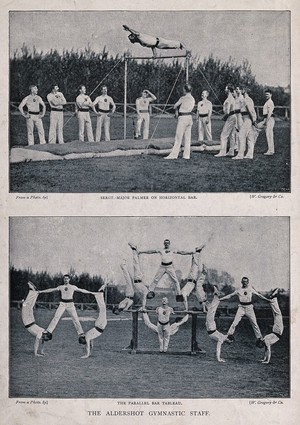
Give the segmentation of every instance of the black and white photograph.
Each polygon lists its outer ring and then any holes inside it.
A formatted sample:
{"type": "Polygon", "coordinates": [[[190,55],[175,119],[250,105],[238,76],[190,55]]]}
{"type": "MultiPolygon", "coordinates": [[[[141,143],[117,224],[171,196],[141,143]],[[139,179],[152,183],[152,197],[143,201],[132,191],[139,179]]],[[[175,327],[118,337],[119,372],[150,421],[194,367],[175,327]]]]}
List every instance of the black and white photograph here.
{"type": "Polygon", "coordinates": [[[291,11],[271,10],[20,10],[9,11],[9,108],[10,192],[80,193],[211,192],[290,192],[291,156],[291,11]]]}
{"type": "Polygon", "coordinates": [[[10,222],[10,314],[9,397],[53,398],[168,399],[214,399],[273,398],[284,399],[290,397],[290,316],[289,217],[11,217],[10,222]]]}

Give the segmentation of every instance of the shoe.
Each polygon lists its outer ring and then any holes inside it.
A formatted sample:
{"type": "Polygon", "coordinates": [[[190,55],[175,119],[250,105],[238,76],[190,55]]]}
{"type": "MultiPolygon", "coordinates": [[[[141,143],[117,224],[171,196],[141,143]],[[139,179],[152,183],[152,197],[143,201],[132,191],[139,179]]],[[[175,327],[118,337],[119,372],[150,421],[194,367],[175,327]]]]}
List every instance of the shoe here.
{"type": "Polygon", "coordinates": [[[185,160],[189,160],[191,158],[187,157],[189,158],[185,157],[181,157],[185,160]]]}
{"type": "Polygon", "coordinates": [[[253,156],[249,156],[247,155],[243,158],[246,159],[253,159],[253,156]]]}
{"type": "Polygon", "coordinates": [[[176,295],[176,302],[183,302],[184,300],[183,295],[176,295]]]}
{"type": "Polygon", "coordinates": [[[168,157],[164,157],[164,159],[169,160],[174,160],[178,158],[174,157],[166,156],[168,157]]]}
{"type": "Polygon", "coordinates": [[[242,157],[237,155],[237,156],[232,157],[233,160],[241,160],[245,158],[242,157]]]}
{"type": "Polygon", "coordinates": [[[85,334],[80,334],[78,339],[79,343],[79,344],[86,345],[86,341],[85,334]]]}
{"type": "Polygon", "coordinates": [[[42,336],[42,341],[48,341],[52,340],[52,333],[51,333],[48,331],[43,331],[42,336]]]}
{"type": "Polygon", "coordinates": [[[120,312],[118,308],[119,307],[114,306],[112,310],[112,313],[118,315],[120,314],[120,312]]]}
{"type": "Polygon", "coordinates": [[[265,345],[263,340],[260,338],[259,337],[256,341],[255,345],[259,348],[264,348],[264,344],[265,345]]]}
{"type": "Polygon", "coordinates": [[[218,296],[218,298],[221,294],[221,293],[218,289],[216,285],[214,285],[214,289],[213,294],[218,296]]]}
{"type": "Polygon", "coordinates": [[[155,297],[155,293],[153,291],[149,291],[146,297],[148,298],[146,299],[153,299],[155,297]]]}
{"type": "Polygon", "coordinates": [[[275,288],[277,289],[273,290],[269,298],[272,299],[278,296],[279,292],[279,288],[275,288]]]}
{"type": "Polygon", "coordinates": [[[137,250],[137,246],[130,242],[128,242],[128,244],[132,250],[137,250]]]}
{"type": "Polygon", "coordinates": [[[274,151],[273,153],[271,152],[266,152],[263,154],[269,156],[274,155],[274,151]]]}
{"type": "Polygon", "coordinates": [[[105,283],[99,288],[98,292],[103,292],[103,294],[107,286],[107,283],[105,283]]]}
{"type": "Polygon", "coordinates": [[[234,336],[230,334],[228,336],[227,334],[227,339],[232,342],[235,340],[234,336]]]}
{"type": "Polygon", "coordinates": [[[207,145],[203,143],[203,145],[202,143],[200,147],[201,151],[205,151],[207,147],[207,145]]]}
{"type": "Polygon", "coordinates": [[[234,157],[234,152],[232,151],[228,151],[228,154],[227,152],[226,156],[233,157],[234,157]]]}
{"type": "Polygon", "coordinates": [[[206,245],[202,245],[195,248],[196,253],[197,252],[201,252],[205,246],[206,245]]]}
{"type": "Polygon", "coordinates": [[[30,290],[37,291],[37,289],[33,283],[29,281],[30,282],[27,282],[28,285],[30,290]]]}
{"type": "Polygon", "coordinates": [[[225,157],[226,155],[227,154],[223,154],[219,153],[213,156],[218,157],[225,157]]]}

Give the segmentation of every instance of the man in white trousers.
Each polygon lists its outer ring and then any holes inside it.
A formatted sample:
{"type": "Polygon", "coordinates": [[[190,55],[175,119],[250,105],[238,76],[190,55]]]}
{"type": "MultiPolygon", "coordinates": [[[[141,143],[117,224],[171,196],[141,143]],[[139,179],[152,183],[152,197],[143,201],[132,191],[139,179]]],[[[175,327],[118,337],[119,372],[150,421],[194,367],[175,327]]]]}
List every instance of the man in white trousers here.
{"type": "Polygon", "coordinates": [[[153,57],[156,57],[156,49],[185,49],[184,44],[179,41],[173,40],[169,40],[161,37],[157,37],[139,32],[135,30],[130,28],[126,25],[123,25],[124,30],[130,32],[130,34],[128,37],[131,43],[138,43],[142,46],[151,48],[153,53],[153,57]]]}
{"type": "Polygon", "coordinates": [[[46,144],[45,136],[42,119],[44,117],[46,110],[46,106],[44,102],[40,96],[38,96],[38,89],[36,85],[29,85],[30,94],[23,99],[20,104],[18,108],[24,118],[26,118],[27,131],[28,145],[34,145],[34,127],[36,127],[38,132],[39,140],[40,144],[46,144]],[[23,111],[26,105],[27,111],[23,111]],[[40,106],[43,109],[40,112],[40,106]]]}
{"type": "Polygon", "coordinates": [[[63,123],[64,119],[63,114],[63,107],[66,103],[66,100],[64,96],[59,90],[57,83],[52,86],[51,92],[47,96],[48,103],[51,109],[50,116],[50,122],[48,144],[55,144],[57,138],[59,144],[64,144],[63,133],[63,123]]]}
{"type": "Polygon", "coordinates": [[[211,339],[217,342],[216,352],[217,362],[226,362],[221,356],[221,349],[224,342],[228,343],[232,343],[232,339],[228,338],[228,335],[220,333],[217,329],[215,319],[215,315],[218,307],[220,303],[219,297],[221,294],[216,286],[214,286],[213,298],[211,302],[207,304],[206,328],[208,334],[211,339]]]}
{"type": "Polygon", "coordinates": [[[237,123],[237,118],[235,112],[235,107],[236,105],[235,100],[236,94],[233,85],[229,84],[225,87],[225,92],[227,95],[227,97],[223,104],[223,109],[224,115],[223,119],[225,122],[221,133],[220,140],[220,149],[219,153],[214,156],[216,157],[223,157],[227,155],[227,147],[228,141],[235,130],[237,123]]]}
{"type": "Polygon", "coordinates": [[[102,335],[107,325],[107,321],[106,306],[104,298],[104,294],[107,283],[104,283],[100,288],[98,292],[92,293],[95,297],[98,307],[99,313],[93,328],[86,332],[85,336],[86,344],[86,354],[80,358],[87,358],[90,356],[93,346],[93,341],[97,338],[102,335]]]}
{"type": "Polygon", "coordinates": [[[47,341],[48,339],[43,337],[43,332],[46,330],[36,324],[34,315],[33,310],[37,299],[39,295],[39,293],[35,287],[32,282],[28,282],[29,290],[28,294],[22,305],[22,320],[25,327],[35,338],[34,347],[34,356],[44,356],[44,341],[47,341]],[[41,342],[41,349],[39,353],[40,342],[41,342]]]}
{"type": "Polygon", "coordinates": [[[277,287],[272,293],[270,297],[270,305],[272,310],[274,321],[273,325],[272,332],[268,334],[262,339],[262,343],[259,347],[265,348],[265,352],[263,360],[261,360],[262,363],[267,364],[270,362],[271,356],[271,346],[278,342],[282,335],[284,330],[282,314],[279,306],[277,297],[279,291],[277,287]]]}
{"type": "Polygon", "coordinates": [[[170,160],[178,158],[179,153],[183,139],[184,139],[184,146],[183,159],[189,160],[190,158],[191,136],[191,132],[193,123],[192,114],[195,104],[195,100],[191,93],[192,88],[191,88],[190,84],[186,83],[183,88],[183,92],[184,94],[174,106],[175,111],[175,115],[178,120],[177,125],[174,145],[170,154],[166,157],[164,159],[170,160]]]}
{"type": "Polygon", "coordinates": [[[237,151],[239,147],[239,133],[243,123],[243,120],[241,112],[244,106],[245,101],[242,93],[242,89],[238,86],[237,85],[233,94],[234,98],[234,113],[236,117],[236,123],[235,127],[230,136],[229,141],[229,149],[226,155],[227,156],[234,157],[235,153],[236,149],[237,151]]]}
{"type": "Polygon", "coordinates": [[[168,300],[166,296],[162,298],[161,306],[157,307],[156,311],[157,315],[157,325],[152,324],[147,313],[145,311],[143,314],[143,318],[146,325],[147,326],[158,334],[159,344],[159,352],[167,352],[170,340],[170,336],[175,334],[178,330],[180,325],[184,324],[188,319],[188,313],[183,318],[170,325],[170,316],[175,313],[173,309],[168,304],[168,300]]]}
{"type": "Polygon", "coordinates": [[[196,247],[195,252],[192,256],[191,268],[189,274],[187,278],[187,282],[181,291],[184,301],[184,306],[186,311],[188,311],[188,298],[194,289],[195,290],[196,296],[200,304],[202,304],[204,313],[206,311],[205,304],[206,299],[206,295],[203,289],[203,284],[207,275],[207,271],[204,265],[200,262],[200,258],[202,250],[204,249],[205,245],[199,246],[201,247],[196,247]]]}
{"type": "Polygon", "coordinates": [[[148,90],[146,88],[142,93],[141,97],[137,98],[136,101],[137,120],[136,124],[135,139],[141,138],[141,132],[142,124],[144,124],[143,129],[143,139],[145,140],[149,138],[150,115],[149,104],[157,99],[155,95],[148,90]]]}
{"type": "Polygon", "coordinates": [[[233,335],[237,326],[241,320],[243,316],[246,316],[249,320],[257,340],[256,343],[258,345],[262,338],[261,332],[257,323],[252,301],[252,295],[254,294],[263,300],[268,301],[269,300],[255,290],[252,286],[249,285],[249,281],[248,277],[243,277],[241,281],[241,288],[237,289],[232,293],[220,298],[220,302],[224,300],[229,299],[234,296],[237,296],[239,300],[239,305],[234,320],[229,329],[227,333],[228,339],[235,340],[233,335]]]}
{"type": "Polygon", "coordinates": [[[237,160],[240,159],[253,159],[255,139],[255,131],[253,127],[256,123],[257,116],[256,113],[254,103],[250,96],[248,95],[248,91],[246,87],[242,87],[242,91],[244,98],[244,103],[241,107],[241,114],[243,121],[240,127],[239,132],[239,147],[237,155],[231,159],[237,160]],[[248,148],[246,156],[245,155],[246,147],[246,143],[248,148]]]}
{"type": "Polygon", "coordinates": [[[202,142],[205,140],[212,141],[211,119],[212,111],[212,103],[208,99],[209,93],[207,90],[203,90],[201,96],[202,100],[198,102],[196,118],[198,122],[198,142],[202,142]]]}
{"type": "Polygon", "coordinates": [[[196,251],[185,251],[171,248],[170,239],[164,239],[164,249],[140,250],[137,252],[140,254],[160,254],[161,258],[161,263],[159,268],[152,282],[149,287],[149,291],[147,295],[147,299],[152,299],[155,295],[154,291],[158,283],[166,273],[171,279],[175,287],[176,293],[176,302],[183,302],[183,296],[182,296],[179,282],[175,272],[173,261],[174,254],[185,255],[192,255],[196,251]]]}
{"type": "Polygon", "coordinates": [[[94,113],[98,115],[94,105],[90,98],[86,93],[86,87],[83,85],[79,85],[79,94],[76,99],[76,111],[78,119],[79,129],[79,141],[84,143],[84,133],[86,128],[88,142],[94,142],[94,138],[93,133],[91,120],[90,115],[90,111],[89,113],[90,107],[94,112],[94,113]]]}
{"type": "Polygon", "coordinates": [[[105,141],[110,141],[110,116],[115,113],[116,107],[112,97],[107,94],[108,93],[107,86],[102,86],[102,94],[95,99],[93,103],[94,106],[98,106],[98,112],[96,132],[96,142],[100,142],[101,140],[102,127],[104,127],[104,133],[105,141]]]}
{"type": "MultiPolygon", "coordinates": [[[[274,142],[274,136],[273,132],[275,123],[275,119],[273,115],[274,108],[274,104],[272,98],[272,94],[271,90],[265,90],[266,101],[263,107],[263,121],[259,122],[257,125],[258,130],[264,129],[266,136],[268,146],[268,150],[263,154],[269,156],[274,155],[275,151],[274,142]]],[[[256,133],[256,139],[258,138],[259,132],[256,133]]]]}
{"type": "Polygon", "coordinates": [[[52,339],[52,334],[56,327],[65,310],[71,317],[78,335],[80,344],[85,344],[84,332],[80,323],[74,303],[73,298],[74,292],[79,292],[87,294],[94,294],[87,290],[78,287],[70,283],[70,276],[66,273],[63,278],[63,284],[55,288],[49,288],[38,292],[43,293],[50,293],[58,291],[60,292],[61,298],[59,305],[52,320],[48,326],[44,334],[47,338],[52,339]]]}

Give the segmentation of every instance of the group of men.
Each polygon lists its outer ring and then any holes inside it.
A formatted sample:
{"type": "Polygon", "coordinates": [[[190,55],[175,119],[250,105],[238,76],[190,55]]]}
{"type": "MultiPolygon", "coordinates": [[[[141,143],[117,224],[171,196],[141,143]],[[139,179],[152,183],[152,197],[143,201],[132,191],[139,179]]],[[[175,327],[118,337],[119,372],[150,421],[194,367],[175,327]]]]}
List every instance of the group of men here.
{"type": "MultiPolygon", "coordinates": [[[[107,87],[103,86],[101,90],[102,94],[93,101],[86,93],[86,86],[80,85],[78,89],[79,93],[76,99],[75,105],[75,109],[78,120],[79,130],[79,141],[84,142],[86,133],[88,142],[100,142],[101,138],[102,128],[104,128],[104,137],[105,141],[110,141],[110,116],[115,112],[116,106],[112,98],[107,93],[107,87]],[[90,108],[97,116],[96,139],[94,139],[92,124],[90,114],[90,108]]],[[[42,118],[44,117],[46,110],[46,106],[43,100],[38,94],[38,89],[36,85],[29,86],[30,94],[23,99],[19,106],[20,113],[26,118],[28,145],[34,145],[34,127],[36,126],[39,138],[40,144],[46,143],[42,118]]],[[[64,143],[63,131],[64,123],[64,106],[67,102],[64,96],[59,90],[58,84],[54,84],[47,98],[51,112],[50,113],[50,122],[48,143],[54,144],[58,141],[59,145],[64,143]]]]}
{"type": "MultiPolygon", "coordinates": [[[[158,335],[160,352],[167,352],[171,336],[177,332],[182,324],[186,323],[189,317],[188,297],[194,292],[199,303],[203,305],[203,310],[206,314],[206,329],[210,338],[217,342],[216,355],[218,361],[223,362],[221,355],[221,348],[223,343],[232,343],[234,339],[234,333],[243,316],[248,318],[255,334],[257,347],[265,348],[264,363],[269,363],[271,356],[271,346],[279,340],[283,332],[283,321],[277,298],[278,289],[273,290],[268,298],[259,293],[250,285],[248,277],[243,277],[241,281],[241,287],[228,295],[222,296],[217,286],[213,287],[212,299],[208,303],[208,295],[203,286],[207,277],[208,272],[201,260],[201,254],[205,246],[204,244],[192,251],[184,251],[170,247],[170,239],[165,239],[163,249],[138,250],[136,245],[129,243],[133,257],[133,276],[130,272],[124,260],[121,265],[126,284],[125,297],[118,306],[113,308],[113,313],[118,314],[123,311],[128,311],[133,304],[135,295],[140,297],[141,305],[140,309],[146,326],[158,335]],[[169,277],[174,286],[176,297],[176,301],[184,303],[184,316],[176,318],[175,323],[171,323],[171,316],[175,314],[166,297],[162,298],[161,305],[156,308],[157,324],[151,323],[146,305],[146,301],[155,297],[155,288],[165,274],[169,277]],[[269,303],[273,312],[274,322],[272,332],[263,338],[255,316],[252,298],[253,294],[269,303]],[[216,325],[215,316],[219,303],[235,296],[239,299],[238,308],[234,319],[226,334],[219,332],[216,325]],[[162,257],[159,267],[151,284],[146,286],[141,268],[139,258],[142,254],[158,254],[162,257]],[[173,260],[175,254],[192,256],[190,270],[183,288],[181,289],[176,273],[173,260]]],[[[79,339],[79,343],[86,346],[86,354],[81,357],[86,358],[90,356],[94,339],[102,334],[107,325],[106,306],[104,298],[105,284],[101,286],[98,292],[93,292],[83,289],[71,284],[70,276],[66,274],[63,278],[63,284],[57,287],[38,291],[32,283],[28,282],[29,292],[22,308],[22,317],[25,328],[36,337],[34,345],[34,352],[36,356],[44,354],[43,347],[44,342],[52,339],[52,335],[65,310],[70,315],[79,339]],[[75,308],[73,296],[75,291],[94,295],[99,309],[99,313],[93,328],[84,333],[75,308]],[[60,292],[60,302],[53,318],[46,329],[40,327],[35,323],[33,308],[40,293],[60,292]],[[42,351],[38,352],[40,341],[42,345],[42,351]]]]}
{"type": "MultiPolygon", "coordinates": [[[[198,140],[202,145],[202,150],[219,151],[214,157],[223,157],[228,156],[235,160],[249,159],[253,159],[255,143],[261,130],[265,130],[268,148],[264,155],[273,155],[275,152],[273,130],[275,122],[273,114],[274,108],[274,104],[272,100],[272,93],[269,89],[265,91],[266,101],[263,107],[263,120],[258,123],[253,100],[249,96],[247,87],[238,87],[228,84],[225,88],[225,92],[227,97],[223,105],[223,110],[224,114],[223,119],[225,121],[220,138],[220,145],[207,145],[204,141],[212,141],[211,117],[212,113],[212,104],[208,99],[209,93],[206,89],[202,93],[202,100],[198,102],[196,115],[198,123],[198,140]],[[227,150],[229,140],[229,150],[227,150]]],[[[191,93],[191,85],[185,84],[183,91],[183,95],[174,106],[176,119],[178,119],[174,145],[172,151],[165,159],[177,159],[179,155],[182,142],[184,141],[183,159],[190,159],[191,133],[193,122],[192,115],[195,104],[195,100],[191,93]]]]}

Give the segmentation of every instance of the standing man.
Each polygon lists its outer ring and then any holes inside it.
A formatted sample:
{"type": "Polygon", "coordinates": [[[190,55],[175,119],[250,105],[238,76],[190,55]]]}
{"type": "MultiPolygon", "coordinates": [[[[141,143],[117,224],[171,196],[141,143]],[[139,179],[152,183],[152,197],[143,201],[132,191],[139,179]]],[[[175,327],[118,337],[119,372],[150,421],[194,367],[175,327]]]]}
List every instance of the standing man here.
{"type": "Polygon", "coordinates": [[[205,140],[212,141],[211,119],[212,111],[212,103],[208,99],[209,93],[206,89],[201,93],[202,100],[198,102],[197,109],[197,115],[196,115],[198,123],[198,142],[202,142],[205,140]]]}
{"type": "Polygon", "coordinates": [[[33,311],[36,301],[39,295],[39,291],[35,287],[32,282],[28,282],[29,290],[28,294],[22,305],[22,320],[25,327],[35,338],[34,349],[34,356],[42,356],[45,354],[43,344],[48,340],[47,336],[45,339],[43,333],[45,330],[36,324],[33,311]],[[42,345],[41,347],[40,354],[39,352],[40,341],[42,345]]]}
{"type": "Polygon", "coordinates": [[[101,138],[101,133],[102,127],[104,127],[105,141],[110,141],[110,116],[115,112],[116,106],[112,98],[107,95],[107,87],[103,85],[102,90],[102,94],[94,100],[93,105],[98,105],[99,114],[97,118],[96,137],[96,142],[100,142],[101,138]]]}
{"type": "Polygon", "coordinates": [[[235,340],[233,335],[237,326],[241,320],[243,316],[246,316],[249,320],[254,332],[255,336],[257,340],[258,345],[262,338],[261,332],[257,323],[252,301],[252,295],[255,294],[260,298],[266,301],[269,300],[259,293],[252,287],[249,285],[249,281],[248,277],[243,277],[241,281],[242,287],[238,289],[232,293],[219,299],[222,301],[228,299],[236,295],[239,299],[239,304],[238,309],[236,313],[235,318],[228,331],[227,334],[229,340],[235,340]]]}
{"type": "MultiPolygon", "coordinates": [[[[275,120],[273,114],[274,108],[274,104],[272,98],[272,94],[271,90],[265,90],[266,101],[263,107],[263,121],[258,124],[258,129],[264,128],[266,136],[268,146],[268,150],[263,154],[266,155],[273,155],[275,152],[273,128],[274,130],[275,120]]],[[[257,135],[258,137],[258,132],[257,135]]]]}
{"type": "Polygon", "coordinates": [[[190,84],[185,84],[183,88],[183,92],[184,94],[174,106],[175,111],[175,115],[178,119],[175,138],[175,142],[173,148],[171,152],[165,159],[177,159],[178,157],[183,138],[184,138],[184,146],[183,159],[190,159],[191,133],[193,123],[192,116],[192,112],[195,105],[195,100],[191,93],[191,88],[190,84]]]}
{"type": "Polygon", "coordinates": [[[235,151],[238,151],[239,147],[239,133],[241,126],[242,128],[243,120],[241,112],[244,107],[244,103],[245,103],[243,94],[242,93],[242,89],[238,86],[237,85],[233,94],[234,98],[234,112],[236,116],[236,125],[232,133],[231,132],[229,143],[230,143],[229,150],[226,155],[227,156],[234,157],[235,153],[235,151]]]}
{"type": "Polygon", "coordinates": [[[256,117],[257,119],[254,103],[248,94],[248,90],[246,87],[242,87],[242,92],[244,99],[244,101],[241,107],[241,114],[243,121],[240,127],[239,132],[239,145],[238,154],[232,158],[236,160],[245,158],[248,159],[253,159],[255,139],[255,134],[252,126],[256,123],[256,117]],[[246,156],[244,156],[246,148],[247,143],[248,150],[246,156]]]}
{"type": "Polygon", "coordinates": [[[29,85],[30,94],[23,99],[18,108],[23,116],[26,119],[27,129],[28,145],[34,145],[34,126],[36,126],[38,133],[40,144],[46,144],[42,119],[44,116],[46,111],[46,107],[41,97],[37,95],[38,89],[36,85],[29,85]],[[23,111],[25,106],[27,107],[27,112],[23,111]],[[42,108],[42,113],[40,110],[40,105],[42,108]]]}
{"type": "Polygon", "coordinates": [[[87,358],[90,356],[93,346],[93,340],[101,336],[105,329],[107,325],[107,321],[106,306],[104,298],[104,293],[107,283],[104,283],[100,288],[98,292],[93,293],[95,297],[98,306],[99,312],[98,316],[96,320],[93,328],[88,331],[85,335],[86,345],[86,354],[80,358],[87,358]]]}
{"type": "Polygon", "coordinates": [[[144,140],[149,138],[150,113],[149,108],[149,104],[157,99],[155,95],[148,90],[144,89],[142,93],[142,96],[136,99],[136,105],[137,117],[136,128],[135,139],[141,138],[141,130],[142,124],[144,121],[143,136],[144,140]]]}
{"type": "Polygon", "coordinates": [[[231,135],[235,130],[236,124],[237,124],[237,120],[235,112],[235,100],[234,96],[236,96],[235,90],[232,84],[228,84],[225,88],[225,93],[228,95],[223,105],[223,110],[224,114],[223,121],[225,121],[221,134],[220,139],[220,149],[219,153],[214,156],[217,157],[222,157],[226,156],[227,152],[227,147],[228,139],[230,139],[231,135]]]}
{"type": "Polygon", "coordinates": [[[79,94],[76,99],[76,109],[78,118],[79,128],[79,141],[84,143],[84,131],[86,126],[88,142],[94,142],[94,138],[93,133],[91,120],[90,116],[89,109],[90,108],[98,115],[96,110],[89,96],[86,95],[86,87],[83,85],[79,85],[79,94]]]}
{"type": "Polygon", "coordinates": [[[66,100],[63,94],[59,92],[59,88],[57,84],[53,84],[51,92],[47,95],[47,99],[51,109],[50,116],[49,138],[47,142],[56,144],[56,136],[58,139],[58,144],[64,144],[63,135],[63,107],[66,103],[66,100]]]}
{"type": "Polygon", "coordinates": [[[70,284],[70,274],[65,274],[63,278],[63,284],[55,288],[51,288],[44,290],[38,292],[43,293],[49,293],[53,292],[58,291],[60,292],[61,298],[59,305],[52,320],[48,326],[44,334],[47,338],[52,339],[52,334],[65,310],[71,316],[76,330],[79,337],[79,343],[85,344],[84,332],[80,323],[74,303],[73,296],[75,291],[87,294],[93,294],[93,293],[84,289],[78,287],[74,285],[70,284]]]}
{"type": "Polygon", "coordinates": [[[149,287],[149,291],[147,295],[147,299],[152,299],[155,295],[154,291],[158,283],[166,273],[171,279],[175,286],[176,292],[176,302],[183,302],[183,296],[182,296],[179,282],[175,272],[175,269],[173,263],[173,258],[174,254],[187,255],[191,255],[196,251],[188,251],[178,250],[170,247],[170,240],[165,238],[164,243],[164,248],[162,249],[146,250],[137,252],[140,254],[160,254],[161,258],[161,264],[152,282],[149,287]]]}

